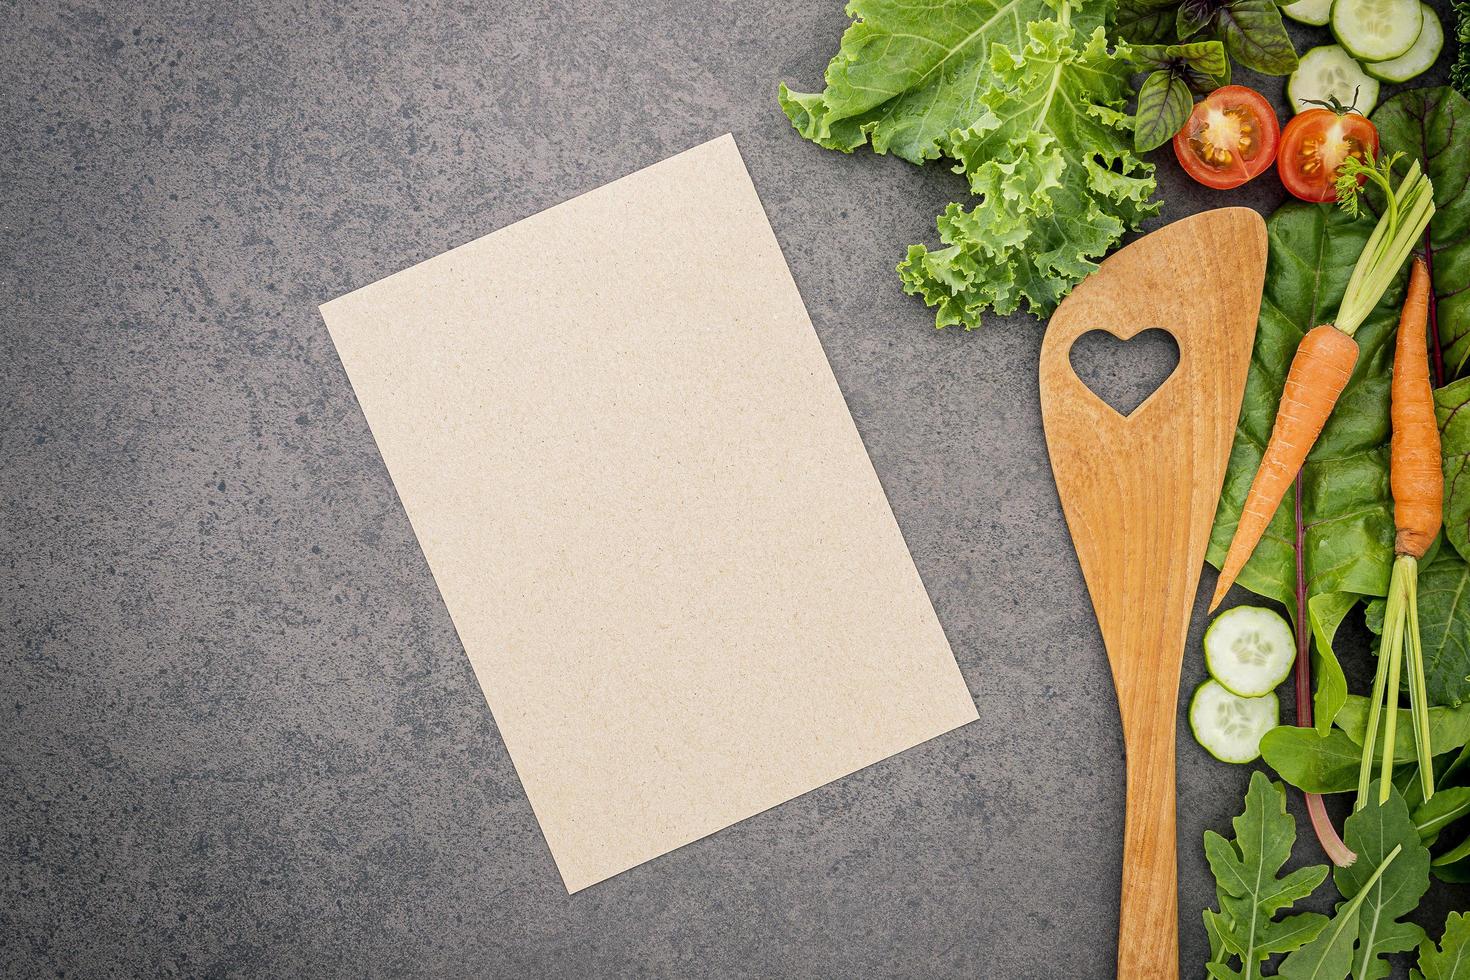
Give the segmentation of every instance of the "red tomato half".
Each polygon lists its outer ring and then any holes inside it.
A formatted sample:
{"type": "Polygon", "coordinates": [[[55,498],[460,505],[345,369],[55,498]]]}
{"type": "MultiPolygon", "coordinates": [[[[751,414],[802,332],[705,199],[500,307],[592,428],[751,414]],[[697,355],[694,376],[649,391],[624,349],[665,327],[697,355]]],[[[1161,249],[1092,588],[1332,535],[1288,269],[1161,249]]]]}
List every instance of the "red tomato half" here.
{"type": "MultiPolygon", "coordinates": [[[[1379,143],[1377,130],[1368,119],[1354,111],[1337,112],[1327,108],[1313,108],[1296,115],[1283,131],[1277,169],[1285,188],[1299,199],[1311,202],[1326,202],[1336,200],[1335,182],[1337,169],[1350,157],[1362,160],[1369,156],[1376,157],[1379,143]]],[[[1360,184],[1367,178],[1359,177],[1360,184]]]]}
{"type": "Polygon", "coordinates": [[[1275,112],[1261,94],[1245,86],[1229,85],[1217,89],[1195,106],[1186,124],[1172,139],[1178,162],[1192,178],[1208,187],[1223,189],[1236,187],[1252,179],[1268,168],[1275,159],[1280,130],[1275,112]]]}

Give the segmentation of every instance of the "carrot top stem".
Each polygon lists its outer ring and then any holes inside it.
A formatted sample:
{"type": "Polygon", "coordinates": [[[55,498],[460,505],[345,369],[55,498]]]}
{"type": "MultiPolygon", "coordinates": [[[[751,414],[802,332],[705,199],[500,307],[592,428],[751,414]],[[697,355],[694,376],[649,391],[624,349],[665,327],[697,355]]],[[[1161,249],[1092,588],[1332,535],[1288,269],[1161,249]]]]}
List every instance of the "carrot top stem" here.
{"type": "Polygon", "coordinates": [[[1353,215],[1360,214],[1358,176],[1366,176],[1385,192],[1386,208],[1365,245],[1353,270],[1335,321],[1337,328],[1351,336],[1370,314],[1399,272],[1423,232],[1435,210],[1432,184],[1415,160],[1394,190],[1391,180],[1392,168],[1400,156],[1396,154],[1370,164],[1349,160],[1339,169],[1338,186],[1342,207],[1353,215]]]}

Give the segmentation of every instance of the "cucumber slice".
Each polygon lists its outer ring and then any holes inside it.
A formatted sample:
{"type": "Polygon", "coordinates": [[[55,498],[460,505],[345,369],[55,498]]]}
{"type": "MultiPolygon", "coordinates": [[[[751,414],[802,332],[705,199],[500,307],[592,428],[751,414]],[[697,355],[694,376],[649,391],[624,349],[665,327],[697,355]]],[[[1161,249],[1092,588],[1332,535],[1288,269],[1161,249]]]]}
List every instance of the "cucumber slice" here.
{"type": "Polygon", "coordinates": [[[1337,41],[1354,57],[1361,61],[1383,61],[1397,58],[1410,50],[1420,32],[1422,19],[1419,0],[1334,0],[1331,11],[1332,31],[1337,41]]]}
{"type": "Polygon", "coordinates": [[[1432,8],[1421,2],[1422,26],[1415,44],[1403,55],[1389,61],[1367,63],[1362,66],[1364,71],[1372,77],[1384,82],[1399,83],[1407,81],[1425,72],[1434,64],[1442,50],[1444,42],[1444,31],[1439,18],[1432,8]]]}
{"type": "Polygon", "coordinates": [[[1301,23],[1319,26],[1326,25],[1329,21],[1332,4],[1332,0],[1294,0],[1296,1],[1280,6],[1280,11],[1288,17],[1301,23]]]}
{"type": "Polygon", "coordinates": [[[1274,693],[1258,698],[1241,698],[1231,693],[1215,680],[1207,680],[1196,689],[1191,702],[1189,716],[1191,727],[1197,742],[1219,761],[1234,763],[1249,763],[1260,756],[1259,743],[1263,735],[1279,723],[1279,701],[1274,693]]]}
{"type": "Polygon", "coordinates": [[[1378,102],[1379,82],[1363,72],[1356,60],[1338,45],[1323,45],[1312,49],[1301,57],[1298,69],[1290,76],[1287,86],[1287,95],[1293,111],[1297,113],[1312,107],[1302,100],[1327,101],[1334,96],[1344,106],[1353,105],[1356,97],[1356,109],[1366,117],[1378,102]]]}
{"type": "Polygon", "coordinates": [[[1244,698],[1257,698],[1272,692],[1290,673],[1296,655],[1294,634],[1284,618],[1271,609],[1251,606],[1237,606],[1219,615],[1204,634],[1203,644],[1206,664],[1211,676],[1232,694],[1244,698]]]}

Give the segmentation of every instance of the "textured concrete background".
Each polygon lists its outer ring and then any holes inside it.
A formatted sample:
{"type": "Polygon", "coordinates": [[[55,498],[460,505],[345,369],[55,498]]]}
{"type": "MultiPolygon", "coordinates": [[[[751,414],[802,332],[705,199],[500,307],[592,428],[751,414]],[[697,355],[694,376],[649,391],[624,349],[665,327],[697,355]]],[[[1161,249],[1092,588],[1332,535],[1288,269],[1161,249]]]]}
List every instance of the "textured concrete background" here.
{"type": "MultiPolygon", "coordinates": [[[[1112,974],[1122,822],[1122,752],[1107,666],[1050,478],[1038,413],[1035,366],[1042,326],[1023,317],[993,320],[981,333],[934,332],[928,310],[900,292],[892,269],[907,242],[933,239],[933,217],[963,186],[942,168],[824,152],[793,134],[774,101],[777,80],[814,87],[845,23],[838,0],[722,4],[390,3],[40,4],[4,4],[0,134],[0,404],[0,613],[0,963],[6,976],[1105,977],[1112,974]],[[735,134],[983,718],[978,722],[572,897],[567,897],[317,312],[321,302],[729,130],[735,134]]],[[[1197,913],[1213,896],[1198,841],[1238,809],[1248,770],[1214,763],[1180,734],[1180,902],[1185,976],[1197,976],[1206,951],[1197,913]]],[[[1188,186],[1171,163],[1160,167],[1165,219],[1241,200],[1268,211],[1282,196],[1274,177],[1226,195],[1188,186]]],[[[1186,659],[1184,693],[1200,679],[1199,618],[1186,659]]]]}

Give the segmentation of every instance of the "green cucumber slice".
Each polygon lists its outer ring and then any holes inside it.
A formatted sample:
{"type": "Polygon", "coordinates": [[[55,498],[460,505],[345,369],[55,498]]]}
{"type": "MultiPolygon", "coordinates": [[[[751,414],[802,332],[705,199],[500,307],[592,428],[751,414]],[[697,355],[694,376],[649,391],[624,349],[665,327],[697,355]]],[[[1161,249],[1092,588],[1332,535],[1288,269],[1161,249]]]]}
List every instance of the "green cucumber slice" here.
{"type": "Polygon", "coordinates": [[[1422,22],[1419,0],[1334,0],[1331,11],[1331,24],[1334,37],[1353,57],[1365,62],[1395,59],[1409,51],[1419,34],[1422,22]]]}
{"type": "Polygon", "coordinates": [[[1279,701],[1274,693],[1258,698],[1239,698],[1212,679],[1201,684],[1194,693],[1189,710],[1190,723],[1196,741],[1218,760],[1233,763],[1249,763],[1260,756],[1259,743],[1264,734],[1279,723],[1279,701]]]}
{"type": "Polygon", "coordinates": [[[1294,0],[1296,1],[1280,6],[1281,13],[1292,19],[1302,23],[1319,26],[1326,25],[1329,21],[1332,4],[1332,0],[1294,0]]]}
{"type": "Polygon", "coordinates": [[[1421,2],[1422,26],[1417,39],[1407,53],[1389,61],[1367,63],[1362,66],[1364,71],[1372,77],[1384,82],[1399,83],[1407,81],[1425,72],[1434,64],[1442,50],[1444,42],[1444,32],[1440,19],[1432,8],[1421,2]]]}
{"type": "Polygon", "coordinates": [[[1232,694],[1244,698],[1257,698],[1272,692],[1289,675],[1296,656],[1295,637],[1284,618],[1271,609],[1253,606],[1236,606],[1219,615],[1205,633],[1203,643],[1206,665],[1211,676],[1232,694]]]}
{"type": "Polygon", "coordinates": [[[1379,82],[1363,72],[1356,60],[1339,45],[1324,45],[1312,49],[1301,57],[1298,69],[1290,76],[1287,86],[1287,96],[1294,113],[1313,107],[1303,100],[1328,101],[1334,97],[1345,106],[1353,105],[1356,97],[1356,110],[1367,116],[1378,102],[1379,82]]]}

